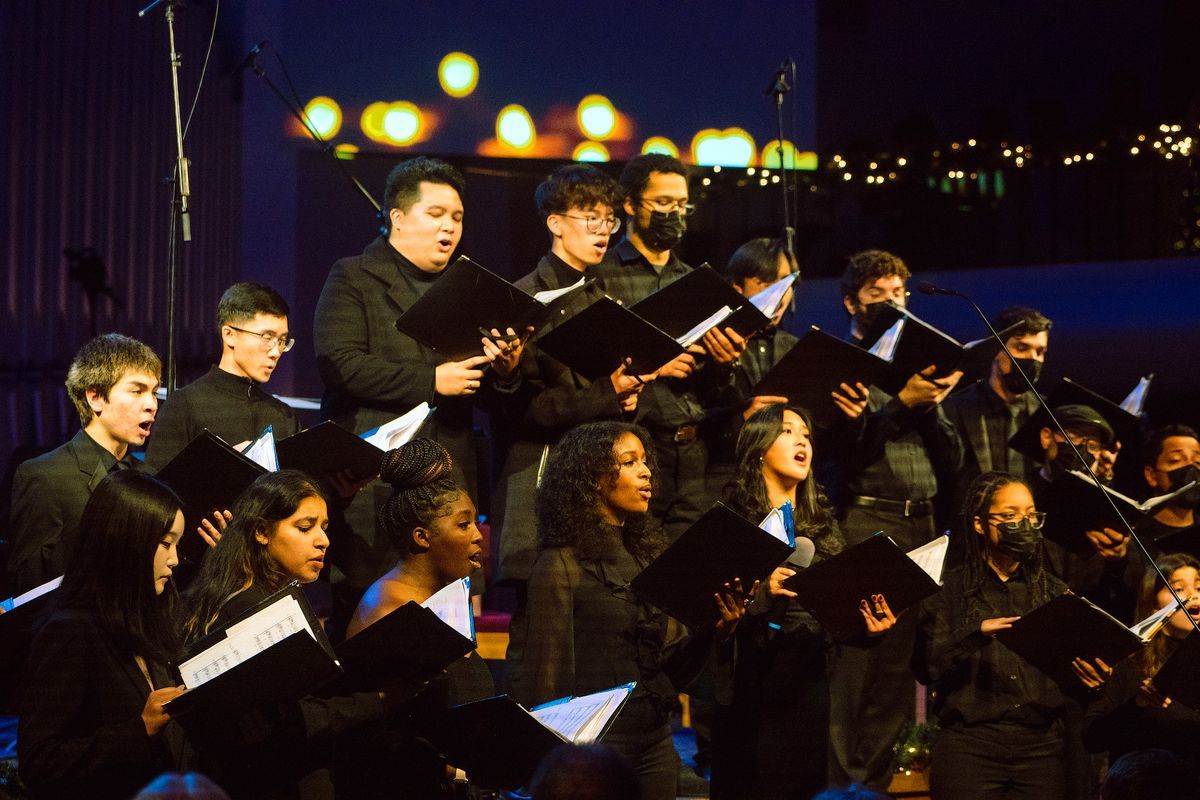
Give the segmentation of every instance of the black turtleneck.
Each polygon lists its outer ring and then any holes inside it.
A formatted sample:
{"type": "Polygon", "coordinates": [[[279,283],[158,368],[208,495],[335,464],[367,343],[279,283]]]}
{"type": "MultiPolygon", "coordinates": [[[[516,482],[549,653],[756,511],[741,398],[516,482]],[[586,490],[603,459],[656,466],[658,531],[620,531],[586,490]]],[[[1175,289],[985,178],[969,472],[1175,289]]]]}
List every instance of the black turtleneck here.
{"type": "Polygon", "coordinates": [[[396,264],[398,271],[419,298],[427,291],[440,276],[441,272],[429,272],[422,270],[398,251],[389,243],[388,249],[391,253],[396,264]]]}
{"type": "Polygon", "coordinates": [[[206,429],[233,445],[255,438],[269,423],[277,440],[300,431],[300,425],[292,409],[265,391],[251,379],[240,377],[213,366],[206,375],[175,391],[159,408],[146,450],[146,464],[156,471],[162,468],[193,438],[206,429]]]}

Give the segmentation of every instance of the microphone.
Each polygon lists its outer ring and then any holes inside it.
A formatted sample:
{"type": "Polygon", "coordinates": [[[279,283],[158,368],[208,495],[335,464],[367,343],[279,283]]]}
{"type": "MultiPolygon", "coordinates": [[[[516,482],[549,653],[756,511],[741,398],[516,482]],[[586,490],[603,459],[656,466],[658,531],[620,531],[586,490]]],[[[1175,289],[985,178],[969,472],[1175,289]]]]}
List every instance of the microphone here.
{"type": "Polygon", "coordinates": [[[231,78],[244,70],[251,67],[254,64],[256,57],[263,48],[269,44],[269,40],[262,40],[250,50],[235,68],[228,73],[231,78]]]}
{"type": "MultiPolygon", "coordinates": [[[[1091,464],[1087,461],[1072,442],[1069,435],[1042,396],[1036,389],[1032,381],[1009,350],[1005,341],[998,333],[982,310],[970,296],[958,291],[936,286],[926,281],[920,281],[917,287],[918,291],[927,295],[948,295],[963,299],[973,308],[1009,359],[1011,365],[1020,375],[1041,408],[1076,456],[1077,462],[1083,464],[1085,470],[1120,522],[1124,530],[1136,545],[1171,594],[1174,601],[1183,609],[1186,605],[1159,567],[1142,541],[1093,471],[1091,464]]],[[[1189,614],[1187,618],[1196,632],[1200,635],[1200,624],[1189,614]]]]}
{"type": "MultiPolygon", "coordinates": [[[[781,596],[771,598],[766,623],[767,627],[766,636],[769,641],[782,630],[782,623],[786,614],[789,598],[781,596]]],[[[806,568],[811,564],[815,554],[815,545],[809,537],[799,536],[795,540],[795,550],[784,565],[790,568],[806,568]]]]}
{"type": "Polygon", "coordinates": [[[787,74],[793,68],[794,64],[793,60],[789,57],[782,62],[775,72],[771,83],[763,94],[769,96],[773,94],[780,97],[787,92],[791,91],[791,87],[787,80],[787,74]]]}

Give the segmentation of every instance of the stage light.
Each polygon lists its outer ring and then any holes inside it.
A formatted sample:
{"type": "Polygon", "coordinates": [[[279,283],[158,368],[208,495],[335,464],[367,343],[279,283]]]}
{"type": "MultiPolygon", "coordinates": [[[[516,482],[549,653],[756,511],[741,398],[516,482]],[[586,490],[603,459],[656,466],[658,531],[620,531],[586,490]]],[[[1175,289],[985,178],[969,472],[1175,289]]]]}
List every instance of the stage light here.
{"type": "Polygon", "coordinates": [[[575,149],[572,155],[572,159],[576,161],[587,162],[607,162],[611,159],[609,153],[606,147],[598,142],[587,141],[579,144],[575,149]]]}
{"type": "Polygon", "coordinates": [[[763,166],[778,169],[783,168],[796,169],[797,152],[795,146],[792,142],[784,140],[782,148],[783,152],[781,162],[779,140],[772,140],[763,147],[760,156],[763,166]]]}
{"type": "Polygon", "coordinates": [[[319,96],[310,100],[303,111],[312,128],[320,138],[327,139],[337,134],[342,124],[343,115],[339,105],[333,99],[323,96],[319,96]]]}
{"type": "Polygon", "coordinates": [[[477,61],[471,56],[465,53],[456,51],[448,54],[442,58],[438,68],[438,78],[444,92],[452,97],[460,98],[470,95],[477,86],[479,74],[477,61]]]}
{"type": "Polygon", "coordinates": [[[592,94],[583,98],[577,106],[577,122],[581,131],[590,139],[601,141],[611,137],[616,127],[617,115],[613,105],[604,95],[592,94]]]}
{"type": "Polygon", "coordinates": [[[665,137],[659,136],[650,136],[644,143],[641,150],[641,154],[657,153],[667,155],[678,158],[679,152],[677,146],[670,140],[665,137]]]}
{"type": "Polygon", "coordinates": [[[693,139],[691,149],[693,162],[702,166],[721,165],[739,167],[746,167],[752,164],[757,152],[753,138],[743,129],[734,127],[723,130],[707,129],[698,132],[693,139]]]}
{"type": "Polygon", "coordinates": [[[381,142],[386,141],[386,136],[383,126],[383,119],[389,108],[388,104],[380,101],[369,104],[364,110],[360,118],[360,127],[363,133],[372,141],[381,142]]]}
{"type": "Polygon", "coordinates": [[[496,131],[497,139],[504,144],[516,150],[529,150],[533,145],[536,138],[536,132],[533,121],[527,110],[519,104],[510,104],[502,109],[496,119],[496,131]]]}
{"type": "Polygon", "coordinates": [[[398,145],[408,145],[417,140],[423,130],[424,122],[421,110],[413,103],[406,101],[399,101],[390,104],[382,119],[382,126],[384,133],[384,140],[388,143],[398,145]]]}

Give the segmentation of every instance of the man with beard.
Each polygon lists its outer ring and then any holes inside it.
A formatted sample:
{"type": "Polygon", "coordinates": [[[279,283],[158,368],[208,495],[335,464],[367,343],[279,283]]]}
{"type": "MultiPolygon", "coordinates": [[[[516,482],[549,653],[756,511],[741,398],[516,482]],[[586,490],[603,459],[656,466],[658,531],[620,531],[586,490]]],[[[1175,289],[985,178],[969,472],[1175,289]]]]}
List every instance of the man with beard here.
{"type": "Polygon", "coordinates": [[[1002,351],[994,359],[988,376],[949,398],[943,405],[946,415],[955,426],[964,445],[964,463],[958,480],[963,488],[976,476],[985,472],[1002,471],[1024,480],[1031,478],[1035,467],[1022,453],[1009,447],[1009,439],[1038,408],[1037,399],[1013,364],[1013,360],[1036,385],[1045,361],[1051,321],[1036,309],[1014,306],[1002,310],[990,323],[999,332],[1016,325],[1005,342],[1012,359],[1002,351]]]}
{"type": "MultiPolygon", "coordinates": [[[[960,371],[935,379],[936,365],[930,365],[907,381],[894,398],[876,387],[842,385],[833,397],[847,418],[817,443],[835,473],[827,483],[838,507],[841,530],[848,545],[855,545],[883,529],[904,551],[926,543],[935,537],[934,499],[938,492],[938,475],[956,475],[962,464],[962,448],[955,429],[940,406],[963,375],[960,371]]],[[[882,793],[888,788],[896,757],[892,747],[914,713],[914,679],[909,665],[916,631],[916,614],[902,615],[889,633],[869,643],[853,641],[837,645],[831,658],[830,783],[839,785],[857,782],[882,793]]],[[[910,271],[899,257],[881,250],[867,250],[851,256],[842,279],[843,307],[851,319],[849,340],[860,345],[886,300],[905,306],[910,271]]]]}

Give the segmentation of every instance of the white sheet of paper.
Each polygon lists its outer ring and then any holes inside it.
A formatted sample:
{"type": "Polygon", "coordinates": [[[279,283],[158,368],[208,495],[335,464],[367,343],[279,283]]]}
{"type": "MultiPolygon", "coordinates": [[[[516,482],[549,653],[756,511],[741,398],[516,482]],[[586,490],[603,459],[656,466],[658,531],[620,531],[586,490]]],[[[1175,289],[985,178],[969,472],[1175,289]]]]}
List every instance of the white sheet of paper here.
{"type": "Polygon", "coordinates": [[[475,637],[473,615],[470,594],[470,581],[469,577],[448,584],[421,604],[436,614],[441,620],[464,636],[474,641],[475,637]]]}
{"type": "Polygon", "coordinates": [[[411,440],[433,410],[427,402],[423,402],[408,412],[379,427],[376,431],[364,440],[386,452],[399,447],[411,440]]]}
{"type": "Polygon", "coordinates": [[[1145,640],[1149,638],[1175,612],[1179,608],[1179,604],[1172,600],[1172,601],[1140,622],[1130,627],[1130,630],[1145,640]]]}
{"type": "Polygon", "coordinates": [[[530,712],[537,720],[567,740],[579,744],[589,744],[596,741],[612,716],[619,710],[623,701],[633,690],[633,685],[624,685],[615,688],[538,707],[530,712]]]}
{"type": "Polygon", "coordinates": [[[761,521],[758,527],[779,540],[790,546],[792,544],[787,533],[785,523],[781,509],[775,508],[761,521]]]}
{"type": "Polygon", "coordinates": [[[290,594],[281,598],[242,621],[226,629],[226,638],[179,665],[185,687],[191,689],[203,684],[283,640],[289,635],[301,630],[316,638],[300,605],[290,594]]]}
{"type": "Polygon", "coordinates": [[[1142,415],[1147,394],[1153,375],[1141,378],[1137,385],[1133,388],[1129,394],[1120,404],[1120,408],[1136,416],[1142,415]]]}
{"type": "Polygon", "coordinates": [[[925,544],[906,553],[909,557],[939,585],[942,585],[942,574],[948,549],[949,539],[948,535],[943,535],[925,544]]]}
{"type": "Polygon", "coordinates": [[[577,283],[558,289],[541,291],[534,294],[534,299],[543,304],[547,305],[560,297],[565,295],[583,286],[587,280],[582,276],[577,283]]]}
{"type": "Polygon", "coordinates": [[[60,576],[31,589],[20,595],[0,601],[0,609],[7,611],[11,611],[57,588],[62,584],[63,576],[60,576]]]}
{"type": "Polygon", "coordinates": [[[787,292],[793,285],[799,273],[791,273],[786,277],[777,281],[749,298],[750,303],[769,318],[773,318],[778,311],[787,292]]]}
{"type": "Polygon", "coordinates": [[[700,339],[710,330],[718,325],[733,313],[733,309],[728,306],[724,306],[708,318],[701,322],[692,329],[677,339],[678,343],[685,348],[690,346],[700,339]]]}
{"type": "Polygon", "coordinates": [[[898,343],[903,330],[906,319],[902,317],[888,329],[867,351],[886,361],[892,361],[898,343]]]}
{"type": "Polygon", "coordinates": [[[279,467],[274,436],[272,426],[268,425],[257,439],[253,440],[242,450],[242,454],[270,472],[278,471],[279,467]]]}

